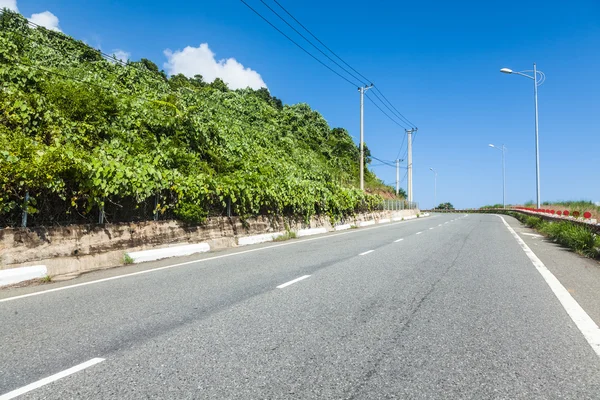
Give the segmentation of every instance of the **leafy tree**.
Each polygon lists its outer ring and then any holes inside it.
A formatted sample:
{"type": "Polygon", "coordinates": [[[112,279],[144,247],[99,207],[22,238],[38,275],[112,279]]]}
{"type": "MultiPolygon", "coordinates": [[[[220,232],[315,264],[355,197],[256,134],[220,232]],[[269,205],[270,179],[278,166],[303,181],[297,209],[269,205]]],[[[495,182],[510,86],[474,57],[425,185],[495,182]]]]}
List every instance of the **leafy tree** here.
{"type": "Polygon", "coordinates": [[[447,202],[446,203],[442,203],[437,206],[436,209],[445,210],[453,210],[455,209],[451,202],[447,202]]]}
{"type": "Polygon", "coordinates": [[[215,78],[215,80],[211,83],[208,85],[212,88],[221,92],[225,92],[229,91],[229,89],[226,83],[220,78],[215,78]]]}

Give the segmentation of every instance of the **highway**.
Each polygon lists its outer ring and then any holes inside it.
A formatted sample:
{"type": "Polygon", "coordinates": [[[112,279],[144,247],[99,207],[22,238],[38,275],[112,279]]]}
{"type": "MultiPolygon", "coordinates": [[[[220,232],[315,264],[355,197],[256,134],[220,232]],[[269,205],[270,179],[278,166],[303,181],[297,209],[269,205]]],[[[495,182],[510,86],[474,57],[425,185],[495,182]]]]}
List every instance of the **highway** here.
{"type": "Polygon", "coordinates": [[[595,279],[600,283],[599,264],[560,249],[524,231],[514,218],[491,215],[445,214],[277,243],[271,243],[93,273],[68,282],[0,291],[0,400],[19,399],[538,399],[600,399],[600,347],[594,347],[600,310],[595,279]],[[559,279],[567,288],[555,284],[515,237],[517,233],[559,279]],[[591,276],[571,275],[577,267],[591,276]]]}

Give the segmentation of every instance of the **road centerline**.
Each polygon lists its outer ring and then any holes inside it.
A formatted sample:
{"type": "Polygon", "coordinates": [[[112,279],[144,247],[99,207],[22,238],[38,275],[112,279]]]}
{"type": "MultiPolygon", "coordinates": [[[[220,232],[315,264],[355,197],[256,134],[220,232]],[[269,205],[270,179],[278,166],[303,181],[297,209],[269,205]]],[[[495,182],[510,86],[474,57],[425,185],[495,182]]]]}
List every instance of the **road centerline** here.
{"type": "MultiPolygon", "coordinates": [[[[285,288],[286,287],[303,280],[308,278],[312,275],[305,275],[287,282],[276,287],[279,289],[285,288]]],[[[2,400],[1,398],[0,400],[2,400]]]]}
{"type": "Polygon", "coordinates": [[[401,239],[395,240],[394,243],[397,243],[404,240],[402,237],[401,239]]]}
{"type": "Polygon", "coordinates": [[[17,397],[63,378],[90,367],[103,361],[106,359],[100,358],[93,358],[93,359],[70,368],[65,370],[22,387],[0,396],[0,400],[9,400],[17,397]]]}
{"type": "Polygon", "coordinates": [[[374,252],[374,250],[369,250],[367,251],[366,251],[362,253],[359,254],[359,256],[363,256],[368,254],[374,252]]]}

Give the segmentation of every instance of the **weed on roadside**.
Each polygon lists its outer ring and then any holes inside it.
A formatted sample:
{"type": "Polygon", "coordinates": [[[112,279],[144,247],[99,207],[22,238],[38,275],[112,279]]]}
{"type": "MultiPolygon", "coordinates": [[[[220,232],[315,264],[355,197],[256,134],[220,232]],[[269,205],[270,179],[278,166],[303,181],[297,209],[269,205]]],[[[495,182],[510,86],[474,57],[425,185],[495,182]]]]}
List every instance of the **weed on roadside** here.
{"type": "Polygon", "coordinates": [[[42,278],[41,277],[41,282],[46,283],[50,283],[52,280],[51,276],[49,275],[47,275],[42,278]]]}
{"type": "Polygon", "coordinates": [[[283,235],[275,237],[272,241],[277,242],[286,241],[291,239],[295,239],[297,236],[296,232],[287,230],[283,235]]]}
{"type": "Polygon", "coordinates": [[[123,263],[126,265],[133,264],[134,262],[133,258],[128,254],[126,252],[123,257],[123,263]]]}

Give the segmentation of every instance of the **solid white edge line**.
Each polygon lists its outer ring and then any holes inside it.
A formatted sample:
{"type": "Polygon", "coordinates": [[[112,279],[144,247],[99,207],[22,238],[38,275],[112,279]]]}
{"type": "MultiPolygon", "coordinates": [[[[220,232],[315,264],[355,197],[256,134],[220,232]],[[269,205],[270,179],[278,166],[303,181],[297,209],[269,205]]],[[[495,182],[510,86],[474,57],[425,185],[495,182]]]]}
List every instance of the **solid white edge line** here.
{"type": "Polygon", "coordinates": [[[402,238],[400,239],[399,239],[393,242],[395,243],[405,240],[402,238]]]}
{"type": "MultiPolygon", "coordinates": [[[[403,224],[408,221],[401,221],[395,223],[378,225],[366,228],[330,234],[329,235],[291,241],[290,242],[277,244],[226,254],[185,262],[150,269],[96,280],[41,291],[0,299],[0,303],[11,301],[34,296],[75,288],[95,284],[124,278],[149,273],[155,272],[178,267],[192,264],[201,263],[217,259],[223,258],[280,247],[285,246],[294,245],[310,241],[320,240],[343,235],[353,234],[375,229],[388,228],[396,225],[403,224]]],[[[414,221],[425,220],[415,218],[409,221],[414,221]]]]}
{"type": "Polygon", "coordinates": [[[102,358],[93,358],[93,359],[75,366],[63,371],[37,381],[25,386],[12,391],[3,395],[0,395],[0,400],[9,400],[46,385],[75,373],[99,363],[106,360],[102,358]]]}
{"type": "Polygon", "coordinates": [[[512,235],[517,241],[526,254],[560,302],[563,307],[581,332],[596,354],[600,357],[600,328],[577,302],[555,276],[551,272],[507,222],[503,217],[498,215],[502,220],[504,224],[512,235]]]}
{"type": "Polygon", "coordinates": [[[374,250],[370,250],[366,251],[362,253],[359,254],[359,256],[361,256],[374,252],[374,250]]]}
{"type": "Polygon", "coordinates": [[[300,277],[285,283],[278,286],[276,287],[279,289],[281,289],[293,284],[300,281],[305,279],[311,276],[312,275],[305,275],[300,277]]]}

